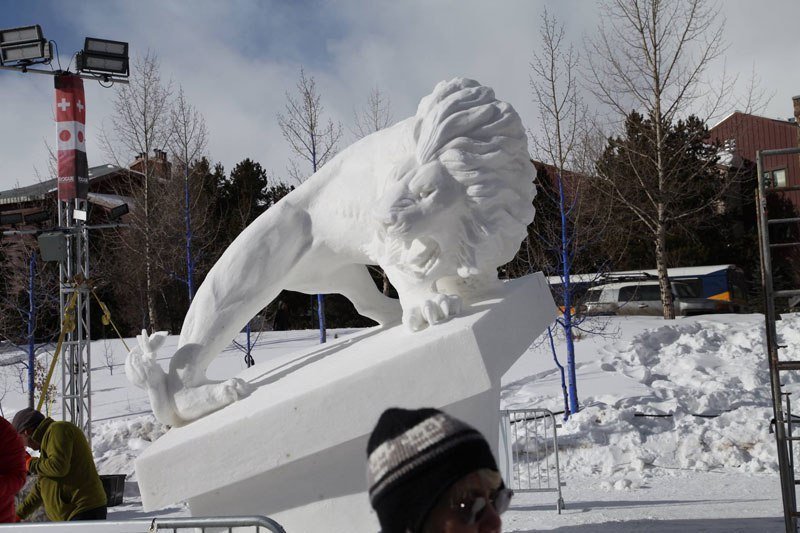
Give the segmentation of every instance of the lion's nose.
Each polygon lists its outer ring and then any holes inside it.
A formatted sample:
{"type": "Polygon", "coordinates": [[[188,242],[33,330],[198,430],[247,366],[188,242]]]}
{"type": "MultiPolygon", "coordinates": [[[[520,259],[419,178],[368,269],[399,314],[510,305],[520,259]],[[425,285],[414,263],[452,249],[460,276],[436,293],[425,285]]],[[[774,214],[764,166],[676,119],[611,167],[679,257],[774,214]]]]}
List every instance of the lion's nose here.
{"type": "Polygon", "coordinates": [[[385,227],[389,227],[395,223],[397,219],[397,215],[389,208],[386,208],[382,206],[376,206],[371,213],[373,220],[378,223],[385,227]]]}
{"type": "Polygon", "coordinates": [[[382,218],[382,224],[387,227],[390,227],[396,224],[398,218],[396,213],[390,212],[385,214],[382,218]]]}

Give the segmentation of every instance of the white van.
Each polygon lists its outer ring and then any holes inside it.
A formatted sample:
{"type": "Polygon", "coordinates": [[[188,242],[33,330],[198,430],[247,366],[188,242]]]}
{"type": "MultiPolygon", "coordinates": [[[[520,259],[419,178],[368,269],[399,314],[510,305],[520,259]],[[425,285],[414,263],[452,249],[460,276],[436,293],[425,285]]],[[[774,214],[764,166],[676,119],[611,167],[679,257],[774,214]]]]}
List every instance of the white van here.
{"type": "MultiPolygon", "coordinates": [[[[640,281],[616,282],[597,286],[587,291],[580,311],[588,315],[648,315],[661,316],[663,312],[659,281],[640,281]]],[[[671,285],[676,315],[686,316],[715,313],[728,313],[732,310],[729,302],[696,297],[690,286],[684,283],[672,281],[671,285]]]]}

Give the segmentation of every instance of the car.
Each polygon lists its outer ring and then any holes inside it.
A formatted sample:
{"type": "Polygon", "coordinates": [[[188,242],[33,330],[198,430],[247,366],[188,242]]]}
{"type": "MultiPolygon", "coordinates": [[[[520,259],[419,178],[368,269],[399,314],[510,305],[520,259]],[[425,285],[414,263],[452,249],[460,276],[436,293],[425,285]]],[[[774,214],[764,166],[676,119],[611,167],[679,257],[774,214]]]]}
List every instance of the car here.
{"type": "MultiPolygon", "coordinates": [[[[579,309],[584,315],[650,315],[659,316],[663,314],[659,281],[628,281],[609,283],[596,286],[588,290],[579,309]]],[[[729,313],[733,311],[729,302],[697,297],[690,286],[684,283],[672,281],[671,284],[675,314],[681,316],[688,316],[717,313],[729,313]]]]}

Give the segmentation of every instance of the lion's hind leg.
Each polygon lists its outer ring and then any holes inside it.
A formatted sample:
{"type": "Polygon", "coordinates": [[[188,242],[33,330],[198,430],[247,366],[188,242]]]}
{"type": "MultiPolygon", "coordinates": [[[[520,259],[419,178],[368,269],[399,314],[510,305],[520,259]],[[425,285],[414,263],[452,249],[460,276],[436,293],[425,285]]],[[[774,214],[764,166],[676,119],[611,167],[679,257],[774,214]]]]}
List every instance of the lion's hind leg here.
{"type": "Polygon", "coordinates": [[[399,300],[385,296],[378,288],[370,275],[366,265],[358,264],[348,264],[325,274],[323,279],[314,282],[314,288],[306,287],[297,287],[293,289],[305,292],[322,292],[337,293],[342,295],[352,302],[358,313],[383,325],[398,323],[401,319],[402,312],[399,300]]]}

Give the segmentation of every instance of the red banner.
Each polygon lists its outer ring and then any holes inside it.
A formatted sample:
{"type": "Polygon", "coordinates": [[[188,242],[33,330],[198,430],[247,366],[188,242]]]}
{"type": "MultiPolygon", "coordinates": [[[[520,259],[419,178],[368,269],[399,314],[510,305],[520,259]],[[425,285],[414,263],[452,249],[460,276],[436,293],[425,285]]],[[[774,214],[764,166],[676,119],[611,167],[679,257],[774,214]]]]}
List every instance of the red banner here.
{"type": "Polygon", "coordinates": [[[56,101],[56,112],[58,147],[58,196],[60,201],[67,201],[77,198],[86,199],[88,192],[88,172],[85,143],[85,103],[83,83],[80,77],[70,74],[62,74],[55,77],[56,101]]]}

